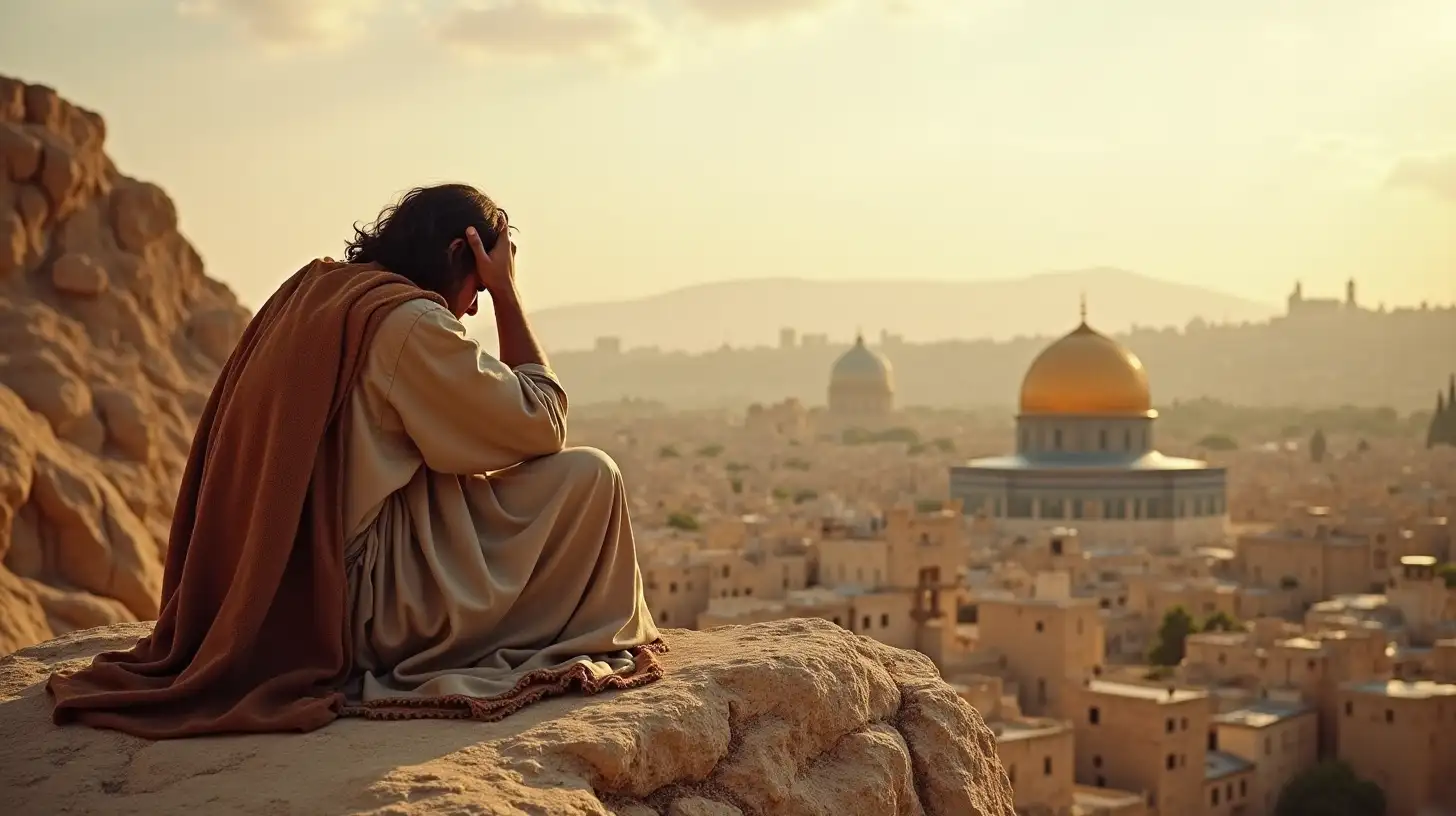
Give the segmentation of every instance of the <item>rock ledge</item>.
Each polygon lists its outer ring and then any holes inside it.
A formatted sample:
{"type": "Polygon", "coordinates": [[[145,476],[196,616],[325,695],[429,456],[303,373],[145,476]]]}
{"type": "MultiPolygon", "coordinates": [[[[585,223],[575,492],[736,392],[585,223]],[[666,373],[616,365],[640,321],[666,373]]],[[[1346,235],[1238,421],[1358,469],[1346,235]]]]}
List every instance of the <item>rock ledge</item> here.
{"type": "Polygon", "coordinates": [[[996,753],[995,739],[978,713],[945,685],[927,658],[864,639],[818,619],[798,619],[699,632],[668,630],[667,678],[644,688],[587,698],[572,696],[543,702],[496,724],[444,721],[372,722],[345,720],[307,735],[241,736],[151,743],[113,732],[51,725],[43,684],[52,669],[83,664],[98,652],[127,647],[148,631],[148,624],[125,623],[75,632],[0,658],[0,785],[14,813],[405,814],[616,814],[620,816],[855,815],[1008,816],[1013,813],[1011,788],[996,753]]]}

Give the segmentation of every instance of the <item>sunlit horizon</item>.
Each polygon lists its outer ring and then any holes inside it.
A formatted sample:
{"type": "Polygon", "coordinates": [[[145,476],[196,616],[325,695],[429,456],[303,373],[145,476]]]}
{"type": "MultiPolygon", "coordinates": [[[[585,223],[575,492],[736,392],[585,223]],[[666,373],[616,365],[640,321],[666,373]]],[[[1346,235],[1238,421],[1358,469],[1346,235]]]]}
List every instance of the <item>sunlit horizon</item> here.
{"type": "Polygon", "coordinates": [[[739,279],[982,281],[1107,266],[1278,305],[1297,279],[1311,296],[1340,297],[1346,279],[1359,279],[1363,302],[1393,307],[1456,302],[1456,51],[1456,12],[1438,0],[1228,3],[1209,8],[1120,0],[1089,8],[1041,0],[788,0],[778,3],[677,0],[454,2],[57,0],[0,11],[0,72],[49,86],[107,119],[109,152],[124,173],[159,184],[177,201],[182,227],[214,275],[255,308],[284,277],[315,256],[339,254],[353,222],[366,221],[408,187],[451,179],[474,183],[502,202],[522,231],[522,276],[531,308],[632,299],[703,283],[739,279]]]}

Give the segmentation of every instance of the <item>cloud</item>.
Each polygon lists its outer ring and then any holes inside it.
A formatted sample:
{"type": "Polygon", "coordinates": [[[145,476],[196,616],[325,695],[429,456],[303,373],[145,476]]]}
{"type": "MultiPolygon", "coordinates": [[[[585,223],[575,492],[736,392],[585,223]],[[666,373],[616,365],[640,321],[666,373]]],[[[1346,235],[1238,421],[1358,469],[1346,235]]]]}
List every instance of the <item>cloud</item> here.
{"type": "MultiPolygon", "coordinates": [[[[823,13],[842,4],[842,0],[678,0],[685,9],[710,22],[735,26],[776,22],[823,13]]],[[[905,0],[890,0],[890,2],[905,2],[905,0]]]]}
{"type": "Polygon", "coordinates": [[[1397,162],[1387,179],[1387,185],[1391,187],[1413,189],[1433,195],[1456,205],[1456,151],[1443,154],[1405,157],[1397,162]]]}
{"type": "Polygon", "coordinates": [[[184,15],[228,21],[238,26],[249,38],[273,48],[291,50],[303,46],[335,46],[354,40],[386,11],[407,13],[435,41],[474,57],[522,61],[577,59],[632,65],[654,62],[671,49],[673,31],[683,34],[681,24],[694,22],[709,28],[769,27],[821,16],[841,8],[856,7],[901,16],[967,0],[441,0],[429,3],[376,0],[178,0],[178,8],[184,15]]]}
{"type": "Polygon", "coordinates": [[[368,17],[380,9],[379,0],[181,0],[178,5],[180,13],[191,16],[228,18],[241,26],[246,34],[256,40],[275,46],[294,46],[308,44],[336,44],[349,40],[361,32],[368,17]]]}
{"type": "Polygon", "coordinates": [[[584,0],[499,0],[490,4],[476,7],[460,7],[446,14],[436,25],[436,32],[442,41],[472,55],[503,59],[547,60],[560,58],[581,57],[625,64],[638,64],[653,60],[660,50],[661,30],[657,21],[640,6],[618,0],[591,2],[584,0]]]}

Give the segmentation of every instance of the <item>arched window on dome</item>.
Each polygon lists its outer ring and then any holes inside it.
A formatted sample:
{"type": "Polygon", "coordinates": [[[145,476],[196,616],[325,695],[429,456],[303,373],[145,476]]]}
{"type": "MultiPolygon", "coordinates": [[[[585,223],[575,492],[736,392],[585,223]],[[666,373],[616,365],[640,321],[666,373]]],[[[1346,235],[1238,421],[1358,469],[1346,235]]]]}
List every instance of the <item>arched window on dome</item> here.
{"type": "Polygon", "coordinates": [[[1131,429],[1125,429],[1123,436],[1123,447],[1125,451],[1132,451],[1132,434],[1131,429]]]}
{"type": "Polygon", "coordinates": [[[1106,429],[1100,429],[1098,433],[1099,446],[1099,450],[1107,452],[1109,443],[1108,440],[1108,433],[1106,429]]]}
{"type": "Polygon", "coordinates": [[[1058,451],[1063,450],[1063,431],[1059,428],[1053,430],[1053,448],[1058,451]]]}

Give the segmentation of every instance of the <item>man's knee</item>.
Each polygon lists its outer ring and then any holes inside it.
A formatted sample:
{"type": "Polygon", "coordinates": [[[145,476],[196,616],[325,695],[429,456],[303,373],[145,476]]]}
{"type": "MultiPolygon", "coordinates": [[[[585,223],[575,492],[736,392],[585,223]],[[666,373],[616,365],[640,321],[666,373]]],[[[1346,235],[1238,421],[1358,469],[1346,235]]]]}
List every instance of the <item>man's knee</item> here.
{"type": "Polygon", "coordinates": [[[591,447],[568,447],[551,457],[572,472],[583,476],[590,475],[600,477],[619,478],[620,472],[614,460],[602,450],[591,447]]]}

